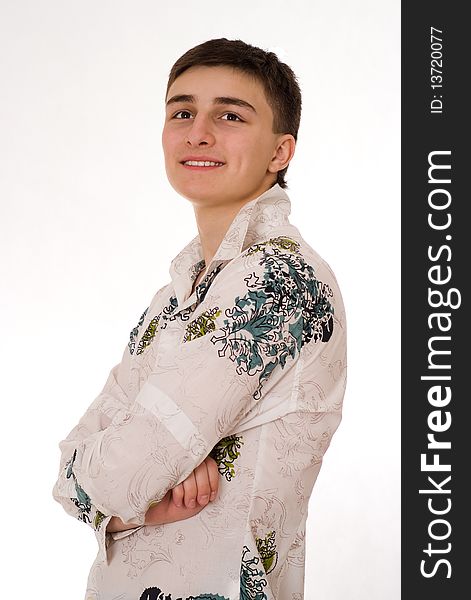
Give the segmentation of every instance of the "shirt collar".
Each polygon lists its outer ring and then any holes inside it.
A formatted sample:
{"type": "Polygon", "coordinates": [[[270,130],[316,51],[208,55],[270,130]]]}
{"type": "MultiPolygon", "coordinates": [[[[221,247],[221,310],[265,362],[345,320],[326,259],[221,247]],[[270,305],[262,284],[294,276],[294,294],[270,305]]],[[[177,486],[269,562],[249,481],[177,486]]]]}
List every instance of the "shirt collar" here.
{"type": "MultiPolygon", "coordinates": [[[[276,184],[256,198],[243,205],[233,220],[207,269],[207,274],[215,267],[236,257],[257,240],[268,234],[274,229],[289,223],[288,217],[291,211],[291,204],[288,196],[277,182],[276,184]]],[[[199,272],[204,265],[204,259],[199,234],[179,252],[171,262],[169,271],[179,306],[189,296],[193,282],[199,272]]]]}

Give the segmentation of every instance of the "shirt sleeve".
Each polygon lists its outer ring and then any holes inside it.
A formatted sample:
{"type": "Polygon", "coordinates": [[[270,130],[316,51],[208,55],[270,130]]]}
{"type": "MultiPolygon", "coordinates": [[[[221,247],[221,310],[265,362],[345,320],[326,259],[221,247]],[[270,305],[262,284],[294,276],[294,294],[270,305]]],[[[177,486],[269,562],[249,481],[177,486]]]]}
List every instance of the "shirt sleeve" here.
{"type": "Polygon", "coordinates": [[[185,326],[182,337],[175,344],[169,335],[160,342],[152,370],[132,405],[117,412],[106,428],[79,439],[67,439],[60,443],[63,454],[72,457],[75,480],[102,514],[119,516],[123,521],[142,524],[149,506],[161,500],[167,491],[185,479],[209,454],[219,440],[234,431],[239,423],[296,362],[304,343],[328,343],[333,327],[333,307],[329,298],[330,288],[317,280],[311,267],[296,257],[263,254],[262,259],[255,255],[231,262],[214,281],[200,305],[185,326]]]}
{"type": "MultiPolygon", "coordinates": [[[[77,445],[84,440],[108,427],[116,414],[129,408],[130,402],[125,392],[119,382],[121,370],[126,366],[130,349],[134,347],[135,339],[146,312],[144,311],[137,326],[132,329],[129,342],[124,350],[121,362],[117,364],[111,369],[103,389],[87,410],[78,423],[60,446],[62,450],[58,477],[53,489],[53,498],[60,503],[66,512],[92,528],[98,541],[99,552],[102,556],[106,556],[106,550],[115,537],[115,533],[107,533],[106,528],[112,516],[104,507],[98,507],[77,480],[74,469],[75,453],[70,454],[70,444],[77,445]]],[[[130,534],[140,527],[124,531],[121,536],[130,534]]]]}

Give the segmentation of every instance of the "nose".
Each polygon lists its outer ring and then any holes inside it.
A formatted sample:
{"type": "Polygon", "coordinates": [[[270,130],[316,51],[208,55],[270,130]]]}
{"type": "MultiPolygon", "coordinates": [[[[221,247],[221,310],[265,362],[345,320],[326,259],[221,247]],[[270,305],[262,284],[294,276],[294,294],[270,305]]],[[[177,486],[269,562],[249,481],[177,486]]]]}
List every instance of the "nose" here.
{"type": "Polygon", "coordinates": [[[211,123],[209,118],[199,112],[192,121],[192,125],[188,128],[186,136],[186,143],[192,146],[205,145],[213,145],[215,141],[215,137],[212,131],[211,123]]]}

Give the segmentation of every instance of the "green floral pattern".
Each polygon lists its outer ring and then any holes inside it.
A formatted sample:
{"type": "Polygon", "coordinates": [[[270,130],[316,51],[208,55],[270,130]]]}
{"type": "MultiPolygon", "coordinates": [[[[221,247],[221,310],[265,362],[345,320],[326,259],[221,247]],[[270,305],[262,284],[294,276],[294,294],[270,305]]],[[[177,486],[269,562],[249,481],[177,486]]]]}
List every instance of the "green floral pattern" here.
{"type": "Polygon", "coordinates": [[[244,442],[243,441],[242,436],[232,435],[224,438],[218,442],[211,452],[210,455],[218,465],[218,470],[220,474],[224,476],[227,481],[230,481],[235,475],[234,461],[240,456],[239,450],[244,442]]]}

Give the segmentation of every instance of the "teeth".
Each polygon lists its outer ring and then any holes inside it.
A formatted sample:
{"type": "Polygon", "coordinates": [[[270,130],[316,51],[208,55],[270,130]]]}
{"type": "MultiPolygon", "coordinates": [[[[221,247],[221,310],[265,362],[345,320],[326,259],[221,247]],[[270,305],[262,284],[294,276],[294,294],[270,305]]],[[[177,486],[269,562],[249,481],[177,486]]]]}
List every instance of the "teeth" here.
{"type": "Polygon", "coordinates": [[[201,166],[199,167],[208,166],[220,166],[224,164],[219,162],[205,161],[185,161],[184,163],[185,165],[194,166],[201,166]]]}

